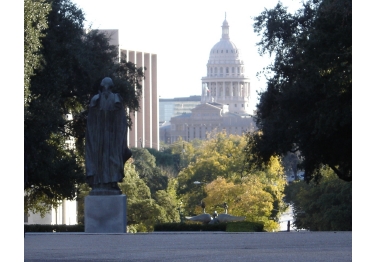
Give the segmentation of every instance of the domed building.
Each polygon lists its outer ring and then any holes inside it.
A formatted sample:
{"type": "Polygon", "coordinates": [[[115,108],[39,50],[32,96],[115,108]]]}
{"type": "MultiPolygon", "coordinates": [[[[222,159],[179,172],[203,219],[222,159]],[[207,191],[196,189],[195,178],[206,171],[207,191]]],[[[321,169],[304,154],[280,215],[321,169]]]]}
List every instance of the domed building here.
{"type": "Polygon", "coordinates": [[[164,126],[163,137],[160,136],[160,140],[166,143],[172,143],[176,141],[181,137],[184,141],[191,141],[194,139],[207,139],[209,133],[225,131],[228,134],[235,134],[240,135],[244,133],[255,129],[255,124],[251,115],[252,111],[250,104],[251,98],[250,96],[251,92],[250,79],[246,76],[244,62],[241,57],[240,51],[234,43],[230,41],[229,32],[229,25],[225,17],[222,27],[222,36],[219,42],[215,44],[210,51],[207,69],[206,76],[202,77],[202,85],[201,104],[192,109],[190,113],[186,113],[170,118],[171,125],[168,129],[164,126]]]}
{"type": "Polygon", "coordinates": [[[227,105],[230,112],[242,114],[251,114],[250,99],[250,80],[245,74],[244,62],[241,58],[240,51],[232,41],[230,41],[229,32],[229,26],[227,20],[225,19],[222,26],[222,37],[219,42],[214,45],[210,52],[209,60],[207,64],[207,75],[202,78],[202,96],[201,101],[202,103],[211,102],[215,102],[227,105]]]}

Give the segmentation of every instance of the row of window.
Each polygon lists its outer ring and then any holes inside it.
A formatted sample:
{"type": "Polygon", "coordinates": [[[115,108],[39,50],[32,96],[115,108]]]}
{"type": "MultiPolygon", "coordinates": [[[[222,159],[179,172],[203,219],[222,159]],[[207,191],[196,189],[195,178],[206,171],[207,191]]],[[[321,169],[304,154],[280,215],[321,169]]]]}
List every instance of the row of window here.
{"type": "MultiPolygon", "coordinates": [[[[231,53],[234,53],[235,50],[235,53],[237,53],[237,49],[233,50],[231,50],[231,53]]],[[[213,50],[212,53],[219,53],[218,51],[220,51],[218,50],[213,50]]],[[[228,51],[230,50],[225,50],[227,54],[228,53],[230,53],[228,51]]],[[[223,53],[224,50],[220,50],[221,51],[220,53],[223,53]]]]}
{"type": "MultiPolygon", "coordinates": [[[[236,70],[238,74],[241,73],[243,73],[243,67],[231,67],[231,74],[232,72],[234,75],[235,71],[236,70]]],[[[224,68],[222,67],[219,68],[219,72],[220,74],[224,74],[223,73],[224,68]]],[[[225,68],[225,73],[230,73],[230,68],[228,67],[225,68]]],[[[214,74],[215,74],[219,73],[217,72],[217,67],[214,67],[214,74]]],[[[210,67],[210,74],[213,74],[213,67],[210,67]]],[[[209,67],[208,70],[209,72],[209,67]]]]}

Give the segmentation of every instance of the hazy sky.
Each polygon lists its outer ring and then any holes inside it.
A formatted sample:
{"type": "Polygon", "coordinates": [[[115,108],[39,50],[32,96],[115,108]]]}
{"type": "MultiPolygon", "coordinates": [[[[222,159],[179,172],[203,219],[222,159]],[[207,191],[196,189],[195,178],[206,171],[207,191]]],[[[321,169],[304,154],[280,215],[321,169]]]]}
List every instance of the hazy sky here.
{"type": "MultiPolygon", "coordinates": [[[[222,31],[221,27],[226,15],[230,28],[230,39],[240,49],[241,55],[245,63],[245,69],[251,80],[252,106],[254,107],[257,101],[256,90],[262,90],[265,86],[265,80],[256,78],[256,73],[269,63],[268,57],[260,57],[257,51],[256,43],[260,39],[253,31],[253,21],[251,17],[257,16],[266,8],[273,8],[279,0],[252,1],[248,0],[204,0],[200,1],[154,0],[133,1],[115,0],[98,1],[88,0],[71,0],[83,10],[87,21],[87,25],[92,24],[92,29],[119,29],[120,45],[128,49],[156,53],[158,57],[158,89],[160,97],[165,98],[182,97],[201,94],[201,79],[206,73],[206,66],[211,48],[220,40],[222,31]]],[[[284,0],[282,1],[292,12],[301,6],[301,0],[284,0]]]]}

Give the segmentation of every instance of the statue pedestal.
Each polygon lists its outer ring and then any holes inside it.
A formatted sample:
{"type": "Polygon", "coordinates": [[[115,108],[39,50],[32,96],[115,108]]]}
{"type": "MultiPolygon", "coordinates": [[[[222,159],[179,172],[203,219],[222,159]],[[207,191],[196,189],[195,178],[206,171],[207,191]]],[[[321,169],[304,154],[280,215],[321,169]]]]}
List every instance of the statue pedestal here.
{"type": "Polygon", "coordinates": [[[84,207],[85,221],[85,233],[126,233],[127,218],[126,217],[126,195],[98,195],[92,196],[90,195],[85,197],[84,207]]]}

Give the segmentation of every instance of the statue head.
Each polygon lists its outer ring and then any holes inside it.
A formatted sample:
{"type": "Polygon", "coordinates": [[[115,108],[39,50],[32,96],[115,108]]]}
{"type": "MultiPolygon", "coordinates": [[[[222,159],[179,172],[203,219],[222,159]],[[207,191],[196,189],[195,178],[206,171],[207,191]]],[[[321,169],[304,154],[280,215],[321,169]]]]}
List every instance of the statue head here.
{"type": "Polygon", "coordinates": [[[110,77],[106,77],[102,80],[101,85],[104,89],[103,91],[106,91],[112,89],[110,88],[114,86],[112,79],[110,77]]]}

